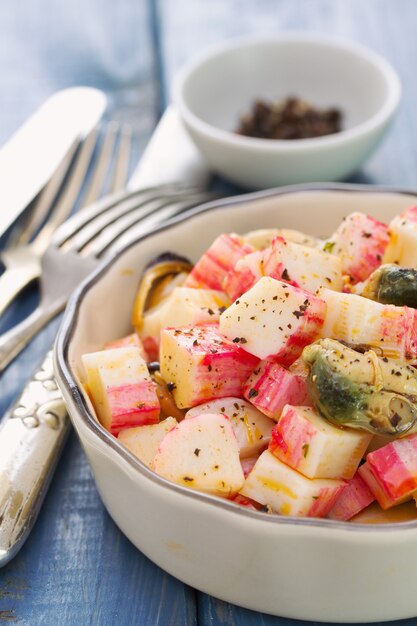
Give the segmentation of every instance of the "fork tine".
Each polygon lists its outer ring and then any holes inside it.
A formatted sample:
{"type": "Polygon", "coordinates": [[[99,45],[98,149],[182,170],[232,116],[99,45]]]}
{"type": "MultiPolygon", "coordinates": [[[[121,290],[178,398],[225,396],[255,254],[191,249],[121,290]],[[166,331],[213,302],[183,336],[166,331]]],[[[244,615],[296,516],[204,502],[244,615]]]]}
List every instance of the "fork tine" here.
{"type": "Polygon", "coordinates": [[[119,125],[114,122],[110,122],[107,127],[95,168],[87,191],[83,199],[83,206],[89,206],[99,199],[103,185],[113,153],[119,130],[119,125]]]}
{"type": "Polygon", "coordinates": [[[156,211],[145,218],[138,217],[136,221],[130,224],[128,229],[119,236],[97,255],[99,259],[104,255],[114,255],[121,249],[132,241],[156,227],[193,208],[202,206],[209,202],[219,199],[219,195],[212,192],[201,192],[192,198],[186,199],[182,202],[178,201],[174,204],[169,204],[156,211]]]}
{"type": "MultiPolygon", "coordinates": [[[[120,216],[120,214],[136,208],[140,204],[162,196],[177,197],[183,197],[188,193],[197,191],[195,188],[188,188],[182,185],[173,184],[169,184],[158,188],[153,187],[129,192],[119,192],[110,197],[105,198],[77,213],[64,223],[54,235],[54,244],[59,247],[64,247],[67,249],[77,246],[73,243],[73,239],[81,232],[81,239],[86,244],[84,233],[89,224],[98,219],[103,228],[120,216]]],[[[96,232],[96,228],[92,226],[92,233],[96,232]]]]}
{"type": "Polygon", "coordinates": [[[113,178],[109,192],[114,193],[122,189],[126,186],[128,178],[132,140],[132,131],[130,127],[124,126],[121,131],[119,140],[118,153],[116,157],[116,163],[113,178]]]}
{"type": "Polygon", "coordinates": [[[134,210],[121,216],[117,221],[113,222],[94,237],[87,244],[80,252],[84,255],[91,255],[100,258],[116,245],[117,248],[117,241],[127,233],[139,223],[143,231],[191,207],[213,198],[212,194],[199,192],[181,198],[157,197],[150,202],[138,207],[134,210]]]}
{"type": "Polygon", "coordinates": [[[85,179],[97,141],[99,129],[95,128],[86,139],[81,146],[76,162],[68,180],[60,196],[48,221],[44,226],[34,242],[34,246],[38,254],[42,254],[45,250],[50,241],[52,233],[68,216],[73,208],[79,195],[81,187],[85,179]]]}

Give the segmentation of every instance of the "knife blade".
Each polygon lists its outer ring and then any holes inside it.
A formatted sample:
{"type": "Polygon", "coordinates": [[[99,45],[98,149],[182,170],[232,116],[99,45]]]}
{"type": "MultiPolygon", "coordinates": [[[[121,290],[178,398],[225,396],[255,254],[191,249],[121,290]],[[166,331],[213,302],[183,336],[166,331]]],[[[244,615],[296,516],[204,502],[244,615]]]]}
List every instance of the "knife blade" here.
{"type": "MultiPolygon", "coordinates": [[[[0,424],[0,567],[4,566],[16,555],[27,538],[35,522],[69,432],[70,422],[64,401],[56,385],[53,375],[52,354],[48,353],[30,381],[26,385],[18,399],[6,414],[0,424]]],[[[129,182],[129,191],[174,181],[202,187],[208,183],[210,172],[186,133],[175,110],[169,107],[159,123],[137,168],[129,182]]]]}
{"type": "Polygon", "coordinates": [[[76,87],[59,91],[50,98],[34,113],[0,150],[0,237],[3,235],[47,183],[76,140],[85,136],[97,125],[106,107],[106,96],[99,90],[87,87],[76,87]]]}

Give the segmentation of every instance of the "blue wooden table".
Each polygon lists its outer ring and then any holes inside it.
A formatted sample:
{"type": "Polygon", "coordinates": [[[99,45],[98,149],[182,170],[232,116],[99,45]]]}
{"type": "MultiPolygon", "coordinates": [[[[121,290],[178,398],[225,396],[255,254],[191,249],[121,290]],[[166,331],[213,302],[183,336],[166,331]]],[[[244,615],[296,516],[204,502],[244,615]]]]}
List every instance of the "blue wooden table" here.
{"type": "MultiPolygon", "coordinates": [[[[249,611],[217,600],[184,585],[161,570],[135,549],[112,522],[99,499],[88,464],[76,438],[72,433],[34,530],[18,556],[0,572],[0,622],[36,626],[74,625],[207,626],[288,626],[302,623],[249,611]]],[[[120,16],[138,56],[137,84],[133,85],[127,58],[124,75],[120,70],[120,84],[128,95],[127,109],[134,110],[140,138],[136,151],[142,150],[167,100],[171,80],[177,68],[199,50],[224,39],[249,34],[269,34],[289,30],[308,30],[343,36],[364,43],[387,57],[399,71],[404,90],[402,107],[389,136],[374,156],[352,180],[371,184],[378,183],[417,189],[417,86],[416,73],[417,51],[417,2],[410,0],[213,0],[206,2],[195,0],[135,0],[128,15],[125,1],[120,16]],[[135,34],[142,32],[136,43],[135,34]]],[[[74,53],[64,72],[48,69],[48,55],[39,55],[36,72],[25,57],[16,53],[13,42],[24,42],[36,22],[28,0],[23,1],[28,13],[21,11],[18,19],[13,19],[14,3],[1,3],[0,8],[0,43],[8,33],[10,48],[0,46],[0,84],[7,86],[0,108],[0,144],[37,104],[55,89],[78,82],[88,83],[109,89],[108,73],[92,63],[80,78],[74,69],[76,57],[83,49],[82,24],[74,41],[74,53]],[[25,98],[16,80],[19,71],[25,87],[25,98]],[[16,32],[14,40],[9,32],[13,27],[16,32]]],[[[40,335],[0,379],[0,410],[4,412],[53,340],[60,320],[56,320],[40,335]]],[[[3,323],[3,328],[17,320],[35,301],[37,292],[31,291],[21,306],[12,308],[3,323]]],[[[90,18],[93,10],[112,11],[117,4],[106,0],[101,4],[87,0],[79,4],[90,18]]],[[[58,3],[38,0],[50,9],[46,19],[59,22],[58,3]]],[[[63,35],[59,45],[73,49],[63,35]]],[[[51,42],[60,37],[51,30],[51,42]]],[[[416,625],[416,619],[400,622],[416,625]]]]}

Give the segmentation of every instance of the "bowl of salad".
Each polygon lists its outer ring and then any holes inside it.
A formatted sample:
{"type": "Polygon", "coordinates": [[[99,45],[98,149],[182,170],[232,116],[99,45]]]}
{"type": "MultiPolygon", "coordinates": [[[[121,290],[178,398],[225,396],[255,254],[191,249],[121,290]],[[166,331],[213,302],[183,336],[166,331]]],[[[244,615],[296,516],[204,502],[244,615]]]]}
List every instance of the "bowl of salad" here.
{"type": "Polygon", "coordinates": [[[417,291],[417,196],[411,192],[337,184],[294,186],[217,201],[194,210],[130,244],[82,284],[69,303],[55,346],[56,375],[72,420],[90,462],[100,495],[114,521],[138,549],[169,573],[212,596],[252,609],[289,618],[342,622],[384,621],[417,616],[414,582],[417,575],[417,291]]]}

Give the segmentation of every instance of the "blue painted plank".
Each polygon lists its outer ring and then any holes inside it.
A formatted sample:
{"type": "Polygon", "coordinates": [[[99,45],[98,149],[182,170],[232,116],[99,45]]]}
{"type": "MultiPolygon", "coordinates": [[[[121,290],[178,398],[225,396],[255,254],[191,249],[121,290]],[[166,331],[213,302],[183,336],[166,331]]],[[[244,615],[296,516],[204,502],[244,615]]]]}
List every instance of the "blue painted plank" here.
{"type": "MultiPolygon", "coordinates": [[[[198,593],[198,622],[199,626],[321,626],[322,622],[314,622],[271,616],[235,606],[204,594],[198,593]]],[[[386,622],[375,622],[373,626],[416,626],[416,618],[386,622]]],[[[356,626],[364,626],[366,625],[357,623],[356,626]]],[[[346,624],[346,626],[353,626],[353,624],[346,624]]],[[[329,622],[328,626],[333,626],[329,622]]]]}
{"type": "Polygon", "coordinates": [[[97,493],[86,458],[74,433],[72,433],[39,517],[34,529],[18,556],[0,572],[0,622],[14,621],[25,626],[61,624],[67,626],[117,624],[121,626],[141,625],[170,626],[196,626],[195,592],[165,573],[137,550],[117,528],[105,510],[97,493]]]}

